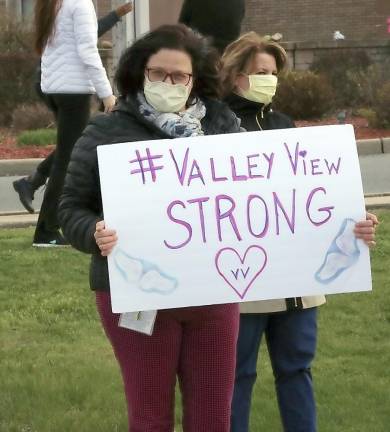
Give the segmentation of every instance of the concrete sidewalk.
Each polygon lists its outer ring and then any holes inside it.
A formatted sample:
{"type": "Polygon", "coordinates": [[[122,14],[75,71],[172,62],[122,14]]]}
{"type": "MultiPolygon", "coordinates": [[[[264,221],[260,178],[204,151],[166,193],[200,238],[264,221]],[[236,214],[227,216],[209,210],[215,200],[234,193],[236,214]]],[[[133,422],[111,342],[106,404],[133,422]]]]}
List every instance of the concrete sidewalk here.
{"type": "Polygon", "coordinates": [[[368,210],[383,209],[390,209],[390,194],[384,194],[380,195],[371,195],[365,196],[366,209],[368,210]]]}
{"type": "MultiPolygon", "coordinates": [[[[390,153],[384,154],[361,156],[359,158],[364,194],[367,196],[382,196],[390,193],[390,153]]],[[[25,212],[24,208],[21,204],[18,196],[13,187],[12,182],[21,176],[0,176],[0,214],[7,213],[12,213],[16,214],[25,212]]],[[[44,188],[40,188],[35,194],[35,198],[33,204],[36,211],[39,211],[44,193],[44,188]]]]}
{"type": "Polygon", "coordinates": [[[31,174],[35,170],[37,166],[43,159],[39,158],[30,158],[28,159],[6,159],[0,160],[0,177],[11,176],[22,176],[31,174]]]}
{"type": "MultiPolygon", "coordinates": [[[[383,138],[372,140],[362,140],[357,142],[364,191],[366,199],[366,203],[367,209],[390,208],[390,138],[383,138]]],[[[20,176],[26,175],[33,172],[42,159],[22,159],[18,160],[0,160],[0,228],[23,227],[36,225],[37,219],[37,213],[32,215],[25,212],[23,207],[20,203],[17,195],[13,189],[12,182],[20,176]]],[[[38,212],[43,196],[43,187],[36,193],[34,204],[38,212]]]]}
{"type": "Polygon", "coordinates": [[[38,218],[38,214],[20,213],[16,214],[12,213],[2,213],[0,216],[0,228],[21,228],[26,227],[35,226],[38,218]]]}
{"type": "MultiPolygon", "coordinates": [[[[9,176],[19,176],[31,174],[42,160],[38,158],[32,159],[8,159],[0,160],[0,177],[9,176]]],[[[390,154],[390,137],[385,138],[381,138],[357,140],[357,147],[359,156],[375,155],[386,154],[390,154]]]]}
{"type": "MultiPolygon", "coordinates": [[[[33,214],[25,213],[11,213],[0,213],[0,228],[19,228],[26,227],[35,226],[38,218],[38,213],[33,214]]],[[[370,195],[365,197],[366,206],[367,210],[386,209],[390,209],[390,192],[389,194],[375,195],[370,195]]]]}

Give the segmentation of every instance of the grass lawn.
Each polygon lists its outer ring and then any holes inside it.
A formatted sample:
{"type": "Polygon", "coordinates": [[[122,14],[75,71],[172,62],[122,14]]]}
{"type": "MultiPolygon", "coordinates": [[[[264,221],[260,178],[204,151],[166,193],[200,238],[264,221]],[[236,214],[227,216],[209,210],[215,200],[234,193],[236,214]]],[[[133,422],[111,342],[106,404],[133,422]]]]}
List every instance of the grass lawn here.
{"type": "MultiPolygon", "coordinates": [[[[94,306],[94,298],[88,287],[88,257],[71,250],[32,250],[31,245],[32,229],[0,230],[0,348],[0,432],[102,432],[127,431],[124,397],[119,371],[108,342],[103,334],[94,306]]],[[[379,245],[372,255],[374,291],[370,293],[329,296],[327,306],[321,307],[318,351],[314,369],[320,432],[388,432],[390,426],[390,212],[380,212],[379,245]]],[[[260,360],[261,377],[256,386],[253,404],[251,432],[276,432],[281,430],[273,387],[272,374],[266,352],[263,348],[260,360]]],[[[177,413],[177,430],[180,430],[180,409],[177,413]]]]}

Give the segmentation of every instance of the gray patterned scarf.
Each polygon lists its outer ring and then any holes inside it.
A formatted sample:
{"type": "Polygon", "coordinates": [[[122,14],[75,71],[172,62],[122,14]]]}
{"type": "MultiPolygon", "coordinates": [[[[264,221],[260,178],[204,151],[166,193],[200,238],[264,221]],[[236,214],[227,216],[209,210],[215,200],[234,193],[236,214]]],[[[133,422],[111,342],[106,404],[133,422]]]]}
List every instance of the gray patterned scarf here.
{"type": "Polygon", "coordinates": [[[139,105],[139,111],[146,119],[154,124],[169,135],[173,137],[189,137],[201,135],[204,135],[201,124],[201,120],[206,116],[206,108],[203,102],[199,99],[185,111],[177,113],[161,113],[155,110],[146,100],[143,92],[139,92],[137,98],[139,105]]]}

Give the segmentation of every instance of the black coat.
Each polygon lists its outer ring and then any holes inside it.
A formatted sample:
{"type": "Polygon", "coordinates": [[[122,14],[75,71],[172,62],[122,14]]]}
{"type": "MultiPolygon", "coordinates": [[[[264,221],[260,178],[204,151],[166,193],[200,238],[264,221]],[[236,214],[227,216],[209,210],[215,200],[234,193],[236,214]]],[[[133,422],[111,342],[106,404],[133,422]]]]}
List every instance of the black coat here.
{"type": "Polygon", "coordinates": [[[241,120],[241,126],[247,131],[267,130],[289,128],[295,127],[294,123],[291,118],[284,114],[273,110],[270,105],[266,106],[259,103],[250,101],[242,97],[235,94],[232,94],[225,99],[230,108],[241,120]]]}
{"type": "MultiPolygon", "coordinates": [[[[99,178],[96,146],[115,143],[140,141],[172,138],[140,114],[136,101],[130,100],[121,100],[115,110],[109,114],[102,114],[92,119],[75,146],[71,158],[59,207],[59,218],[62,229],[66,237],[73,247],[81,251],[92,255],[90,274],[90,285],[93,290],[109,291],[107,259],[101,255],[94,238],[95,226],[98,221],[103,219],[102,203],[99,178]]],[[[206,115],[202,122],[202,130],[208,135],[238,132],[240,128],[238,119],[223,102],[206,100],[206,115]]]]}
{"type": "Polygon", "coordinates": [[[239,37],[241,30],[241,24],[245,14],[245,0],[185,0],[180,14],[179,21],[207,36],[212,37],[216,48],[222,53],[228,44],[239,37]]]}

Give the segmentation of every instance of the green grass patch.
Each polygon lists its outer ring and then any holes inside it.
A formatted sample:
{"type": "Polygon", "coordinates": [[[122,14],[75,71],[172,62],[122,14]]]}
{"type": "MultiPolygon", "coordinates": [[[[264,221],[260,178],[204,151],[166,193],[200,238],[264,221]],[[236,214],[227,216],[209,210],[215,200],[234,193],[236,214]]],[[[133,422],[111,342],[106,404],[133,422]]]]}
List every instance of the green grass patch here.
{"type": "Polygon", "coordinates": [[[17,142],[18,146],[31,146],[29,145],[42,146],[52,145],[56,144],[57,136],[57,131],[54,129],[36,129],[38,130],[25,131],[19,134],[17,138],[17,142]]]}
{"type": "MultiPolygon", "coordinates": [[[[120,373],[109,343],[104,335],[95,309],[94,296],[88,287],[88,257],[72,250],[35,250],[31,248],[32,229],[16,229],[12,230],[0,230],[0,302],[1,306],[0,327],[0,432],[74,432],[117,432],[127,430],[126,410],[120,373]]],[[[390,336],[390,212],[381,212],[378,245],[372,254],[374,292],[329,296],[327,305],[320,308],[318,354],[313,370],[318,406],[319,432],[388,432],[390,422],[390,336]]],[[[259,361],[259,378],[255,388],[252,408],[251,431],[281,431],[271,369],[266,350],[263,346],[259,361]]],[[[177,432],[181,431],[180,420],[180,403],[179,398],[176,409],[177,432]]]]}

